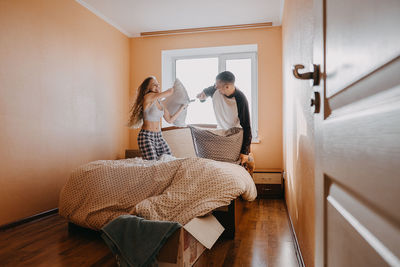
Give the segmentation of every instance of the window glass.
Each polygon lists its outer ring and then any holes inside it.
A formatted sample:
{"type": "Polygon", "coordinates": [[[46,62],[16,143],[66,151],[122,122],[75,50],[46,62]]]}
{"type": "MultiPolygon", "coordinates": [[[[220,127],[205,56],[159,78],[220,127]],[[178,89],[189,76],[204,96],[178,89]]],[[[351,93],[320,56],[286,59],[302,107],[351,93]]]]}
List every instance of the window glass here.
{"type": "Polygon", "coordinates": [[[241,90],[245,95],[249,103],[250,117],[252,116],[251,107],[251,103],[252,97],[251,92],[252,86],[251,79],[252,81],[251,68],[251,63],[252,63],[250,58],[245,58],[247,59],[230,59],[226,60],[226,70],[231,71],[235,76],[235,86],[241,90]]]}
{"type": "Polygon", "coordinates": [[[215,78],[218,73],[218,57],[211,57],[209,58],[181,59],[176,60],[176,78],[180,79],[180,80],[186,88],[189,95],[190,99],[196,99],[196,101],[189,104],[186,122],[188,124],[216,124],[216,121],[211,98],[208,98],[206,102],[202,103],[195,96],[205,88],[215,84],[215,78]]]}

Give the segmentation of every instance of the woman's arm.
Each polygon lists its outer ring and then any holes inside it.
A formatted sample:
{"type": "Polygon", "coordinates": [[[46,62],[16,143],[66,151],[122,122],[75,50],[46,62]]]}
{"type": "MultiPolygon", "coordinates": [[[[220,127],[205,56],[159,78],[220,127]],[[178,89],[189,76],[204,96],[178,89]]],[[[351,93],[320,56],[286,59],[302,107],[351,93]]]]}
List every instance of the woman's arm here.
{"type": "Polygon", "coordinates": [[[174,88],[171,88],[163,92],[158,93],[154,92],[151,92],[145,95],[144,100],[143,108],[145,109],[155,101],[159,99],[165,98],[168,97],[173,94],[174,90],[174,88]]]}
{"type": "Polygon", "coordinates": [[[174,91],[174,90],[173,86],[172,88],[170,88],[167,90],[163,92],[158,93],[154,93],[156,94],[156,99],[159,99],[166,98],[172,95],[174,91]]]}
{"type": "Polygon", "coordinates": [[[171,116],[171,115],[167,109],[165,107],[164,110],[164,119],[170,124],[172,124],[183,110],[187,108],[188,104],[183,104],[174,115],[171,116]]]}

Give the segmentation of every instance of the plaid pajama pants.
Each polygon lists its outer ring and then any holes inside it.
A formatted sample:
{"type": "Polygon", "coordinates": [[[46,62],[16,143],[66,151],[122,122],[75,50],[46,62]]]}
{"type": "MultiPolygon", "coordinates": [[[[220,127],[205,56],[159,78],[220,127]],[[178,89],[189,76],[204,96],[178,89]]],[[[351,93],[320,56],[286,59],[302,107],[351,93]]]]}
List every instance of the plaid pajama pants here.
{"type": "Polygon", "coordinates": [[[141,152],[142,158],[146,160],[158,160],[162,154],[167,154],[172,155],[171,151],[168,145],[162,136],[161,132],[154,132],[146,130],[141,129],[138,135],[137,141],[141,152]]]}

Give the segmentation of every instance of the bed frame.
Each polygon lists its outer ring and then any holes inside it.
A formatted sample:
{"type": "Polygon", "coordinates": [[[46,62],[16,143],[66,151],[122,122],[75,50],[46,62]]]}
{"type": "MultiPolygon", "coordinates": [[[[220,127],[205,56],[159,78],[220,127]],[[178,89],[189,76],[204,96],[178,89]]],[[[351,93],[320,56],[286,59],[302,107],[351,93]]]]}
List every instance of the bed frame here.
{"type": "Polygon", "coordinates": [[[241,219],[241,218],[243,211],[244,202],[241,197],[240,197],[233,200],[232,200],[230,205],[216,209],[216,210],[212,211],[212,213],[217,219],[225,229],[225,230],[221,236],[221,237],[229,239],[234,239],[235,235],[235,232],[241,219]]]}
{"type": "MultiPolygon", "coordinates": [[[[233,239],[235,235],[235,230],[236,230],[241,219],[242,214],[243,212],[244,202],[240,197],[231,201],[230,205],[218,208],[212,211],[212,213],[217,219],[225,229],[221,237],[228,239],[233,239]]],[[[71,222],[68,222],[68,227],[69,233],[80,233],[80,234],[84,233],[87,235],[98,235],[99,232],[88,228],[82,227],[71,222]]]]}

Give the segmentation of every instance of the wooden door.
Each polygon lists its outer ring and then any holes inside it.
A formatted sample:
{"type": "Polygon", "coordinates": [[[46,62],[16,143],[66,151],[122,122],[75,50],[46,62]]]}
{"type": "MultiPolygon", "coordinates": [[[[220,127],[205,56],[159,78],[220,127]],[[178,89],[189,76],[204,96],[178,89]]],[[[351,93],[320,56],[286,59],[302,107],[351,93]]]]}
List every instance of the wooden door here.
{"type": "Polygon", "coordinates": [[[314,8],[315,22],[314,51],[313,63],[321,65],[323,74],[320,85],[313,88],[321,95],[321,112],[315,115],[316,153],[316,170],[315,174],[316,196],[316,235],[315,266],[400,266],[400,0],[315,0],[314,8]]]}

